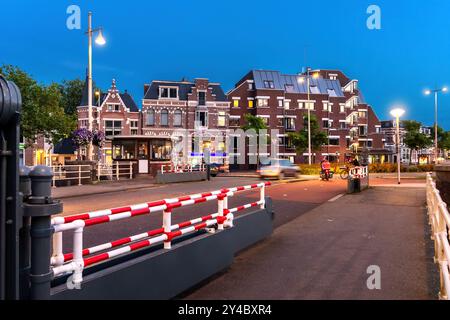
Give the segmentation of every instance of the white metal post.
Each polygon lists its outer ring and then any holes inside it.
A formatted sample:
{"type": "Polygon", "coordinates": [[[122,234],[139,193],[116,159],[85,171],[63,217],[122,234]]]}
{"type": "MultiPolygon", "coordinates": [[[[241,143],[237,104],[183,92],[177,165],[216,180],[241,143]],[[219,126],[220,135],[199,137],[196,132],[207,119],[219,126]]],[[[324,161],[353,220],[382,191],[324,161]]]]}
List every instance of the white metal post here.
{"type": "Polygon", "coordinates": [[[132,163],[131,161],[129,165],[130,175],[130,181],[132,179],[133,175],[132,163]]]}
{"type": "Polygon", "coordinates": [[[82,252],[83,250],[83,237],[84,221],[78,220],[73,222],[80,226],[74,230],[73,249],[73,262],[75,266],[73,276],[73,282],[76,286],[82,282],[82,275],[84,264],[82,252]]]}
{"type": "Polygon", "coordinates": [[[63,246],[63,237],[62,232],[58,232],[53,234],[53,253],[52,257],[53,265],[55,266],[59,266],[63,264],[64,263],[63,246]]]}
{"type": "Polygon", "coordinates": [[[397,115],[396,120],[397,138],[397,173],[398,184],[401,184],[401,180],[400,176],[401,172],[401,164],[400,166],[401,161],[401,157],[400,142],[400,135],[399,122],[399,118],[397,115]]]}
{"type": "MultiPolygon", "coordinates": [[[[224,198],[227,196],[223,194],[219,194],[217,198],[218,200],[218,215],[219,217],[223,217],[224,215],[224,198]]],[[[222,220],[221,222],[218,222],[218,228],[219,230],[223,230],[224,228],[222,220]]]]}
{"type": "MultiPolygon", "coordinates": [[[[92,12],[89,12],[88,15],[88,129],[93,130],[92,104],[92,93],[93,89],[92,76],[92,37],[93,33],[92,28],[92,12]]],[[[92,142],[90,142],[87,148],[88,156],[88,160],[92,160],[92,142]]]]}
{"type": "Polygon", "coordinates": [[[81,165],[78,166],[78,171],[79,185],[80,187],[82,185],[81,180],[81,165]]]}
{"type": "Polygon", "coordinates": [[[119,163],[120,162],[116,161],[116,179],[119,180],[119,163]]]}
{"type": "MultiPolygon", "coordinates": [[[[163,224],[164,232],[167,233],[171,232],[171,208],[168,208],[163,211],[163,224]]],[[[171,241],[165,241],[164,244],[164,249],[171,249],[171,241]]]]}
{"type": "Polygon", "coordinates": [[[260,199],[261,203],[260,208],[263,209],[265,208],[265,185],[263,185],[260,189],[260,199]]]}

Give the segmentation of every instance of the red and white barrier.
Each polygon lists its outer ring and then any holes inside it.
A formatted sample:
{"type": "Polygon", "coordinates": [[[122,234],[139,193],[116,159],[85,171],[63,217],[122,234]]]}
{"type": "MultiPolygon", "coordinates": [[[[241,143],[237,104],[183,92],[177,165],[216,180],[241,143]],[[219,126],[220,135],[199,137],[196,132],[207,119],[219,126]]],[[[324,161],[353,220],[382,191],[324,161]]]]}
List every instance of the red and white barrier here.
{"type": "Polygon", "coordinates": [[[55,276],[73,272],[73,280],[75,284],[81,283],[83,269],[88,266],[114,257],[119,255],[158,243],[164,242],[164,249],[170,249],[172,239],[188,233],[203,229],[217,224],[217,229],[222,230],[226,227],[232,227],[234,217],[233,213],[253,207],[259,206],[264,209],[265,201],[265,187],[270,185],[269,182],[218,190],[211,192],[198,194],[171,199],[161,200],[137,205],[98,211],[79,215],[57,218],[53,219],[54,237],[54,251],[51,262],[55,276]],[[84,227],[150,213],[163,210],[163,227],[143,233],[84,249],[82,245],[84,227]],[[209,201],[218,199],[218,212],[213,214],[172,225],[171,216],[173,210],[180,207],[209,201]],[[260,200],[255,202],[229,209],[227,199],[237,192],[260,188],[260,200]],[[62,249],[62,232],[74,229],[73,253],[63,254],[62,249]],[[112,248],[118,248],[92,257],[85,257],[112,248]]]}
{"type": "Polygon", "coordinates": [[[353,179],[362,178],[363,178],[367,177],[369,173],[368,166],[364,166],[366,167],[355,167],[350,169],[349,172],[349,177],[353,179]]]}

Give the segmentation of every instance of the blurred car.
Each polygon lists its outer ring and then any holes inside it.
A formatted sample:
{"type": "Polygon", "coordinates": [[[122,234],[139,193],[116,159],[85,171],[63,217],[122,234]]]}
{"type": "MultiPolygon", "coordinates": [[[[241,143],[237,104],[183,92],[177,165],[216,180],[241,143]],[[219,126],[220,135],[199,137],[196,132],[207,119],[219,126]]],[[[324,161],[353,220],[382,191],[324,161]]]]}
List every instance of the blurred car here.
{"type": "Polygon", "coordinates": [[[296,165],[292,164],[289,160],[285,159],[270,159],[268,164],[262,166],[258,172],[261,178],[277,178],[281,180],[287,177],[298,177],[300,170],[296,165]]]}
{"type": "Polygon", "coordinates": [[[222,173],[229,172],[229,165],[225,164],[213,163],[211,163],[210,168],[210,175],[214,177],[218,175],[216,174],[222,173]]]}

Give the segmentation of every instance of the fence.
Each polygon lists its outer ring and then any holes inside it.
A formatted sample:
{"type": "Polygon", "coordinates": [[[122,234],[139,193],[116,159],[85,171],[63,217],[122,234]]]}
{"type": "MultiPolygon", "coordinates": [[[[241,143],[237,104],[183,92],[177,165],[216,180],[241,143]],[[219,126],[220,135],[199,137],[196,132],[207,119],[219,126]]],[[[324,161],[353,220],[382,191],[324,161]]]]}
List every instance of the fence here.
{"type": "Polygon", "coordinates": [[[450,300],[449,291],[450,293],[450,273],[449,269],[450,257],[450,251],[449,236],[448,232],[450,227],[450,215],[446,204],[442,199],[434,181],[433,181],[430,172],[427,176],[426,186],[427,200],[427,208],[429,220],[432,231],[432,239],[434,240],[435,252],[434,262],[439,264],[440,276],[440,287],[439,298],[443,300],[450,300]]]}
{"type": "Polygon", "coordinates": [[[164,164],[162,165],[161,166],[161,174],[168,173],[178,173],[189,172],[202,171],[206,171],[206,168],[204,164],[195,165],[195,166],[191,164],[164,164]]]}
{"type": "Polygon", "coordinates": [[[101,180],[102,177],[105,177],[110,180],[115,180],[113,179],[119,180],[123,178],[133,179],[133,162],[122,162],[116,161],[111,164],[99,164],[97,168],[97,180],[101,180]]]}
{"type": "Polygon", "coordinates": [[[90,165],[60,165],[56,166],[50,166],[54,174],[52,181],[52,186],[56,187],[59,181],[65,181],[67,185],[72,185],[72,183],[77,183],[75,184],[82,185],[88,178],[89,184],[91,181],[91,175],[92,173],[90,165]]]}
{"type": "MultiPolygon", "coordinates": [[[[71,185],[75,184],[80,185],[91,183],[94,176],[92,165],[58,165],[56,166],[50,166],[54,174],[52,180],[52,186],[55,187],[65,185],[71,185]]],[[[98,164],[96,174],[98,181],[103,179],[114,180],[118,180],[126,178],[131,180],[133,177],[133,162],[121,162],[117,161],[110,164],[98,164]]]]}
{"type": "Polygon", "coordinates": [[[83,270],[87,267],[113,258],[124,254],[160,243],[164,243],[164,249],[169,250],[173,239],[183,235],[216,226],[220,230],[233,227],[234,213],[253,207],[259,206],[262,210],[265,206],[265,187],[270,185],[269,182],[218,190],[210,192],[156,201],[128,206],[63,217],[56,217],[51,220],[54,231],[53,240],[53,254],[49,262],[53,267],[53,273],[56,277],[73,273],[72,282],[79,285],[83,280],[83,270]],[[162,228],[153,230],[99,245],[89,248],[83,248],[83,236],[84,228],[91,226],[148,214],[163,211],[162,228]],[[177,208],[193,205],[214,200],[217,200],[218,212],[173,225],[171,221],[172,211],[177,208]],[[236,193],[254,189],[260,189],[260,200],[233,208],[228,208],[228,199],[236,193]],[[73,230],[73,252],[63,254],[63,232],[73,230]],[[113,248],[117,249],[105,251],[113,248]]]}

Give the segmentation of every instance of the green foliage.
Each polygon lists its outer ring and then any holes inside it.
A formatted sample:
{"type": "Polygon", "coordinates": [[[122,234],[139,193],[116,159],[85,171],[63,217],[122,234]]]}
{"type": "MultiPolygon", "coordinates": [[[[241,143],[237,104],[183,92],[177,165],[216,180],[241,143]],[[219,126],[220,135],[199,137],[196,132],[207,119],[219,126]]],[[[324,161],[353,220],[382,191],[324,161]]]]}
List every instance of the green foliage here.
{"type": "Polygon", "coordinates": [[[41,135],[48,139],[52,143],[56,143],[69,136],[76,126],[76,115],[66,115],[64,109],[61,104],[62,96],[59,85],[55,83],[46,86],[39,84],[29,75],[18,67],[7,65],[0,66],[0,73],[4,75],[8,80],[14,81],[19,88],[22,94],[21,133],[26,140],[34,140],[36,136],[41,135]]]}
{"type": "MultiPolygon", "coordinates": [[[[321,130],[319,124],[315,115],[311,115],[310,123],[311,131],[311,145],[312,151],[318,151],[324,145],[328,143],[328,138],[326,132],[321,130]]],[[[308,118],[306,114],[304,117],[304,124],[303,128],[299,131],[294,133],[289,133],[288,135],[296,149],[297,153],[302,153],[308,149],[308,118]]]]}
{"type": "Polygon", "coordinates": [[[413,120],[406,120],[402,122],[403,126],[406,131],[404,138],[404,143],[410,150],[410,162],[411,160],[411,155],[413,150],[417,151],[428,147],[432,145],[432,139],[425,134],[420,132],[420,129],[422,125],[421,123],[413,120]]]}
{"type": "MultiPolygon", "coordinates": [[[[370,164],[369,167],[369,172],[372,173],[393,173],[397,172],[397,164],[393,163],[384,163],[382,164],[370,164]]],[[[402,165],[401,168],[401,172],[429,172],[434,171],[434,165],[422,165],[406,166],[402,165]]]]}
{"type": "Polygon", "coordinates": [[[265,123],[263,118],[255,116],[251,114],[248,113],[244,115],[245,123],[246,124],[241,127],[244,131],[251,129],[255,130],[257,134],[259,131],[264,129],[268,129],[267,125],[265,123]]]}
{"type": "Polygon", "coordinates": [[[82,94],[85,82],[79,79],[75,79],[73,80],[64,80],[59,86],[61,94],[61,105],[64,109],[65,113],[71,115],[76,115],[76,107],[79,105],[82,98],[82,94]]]}

